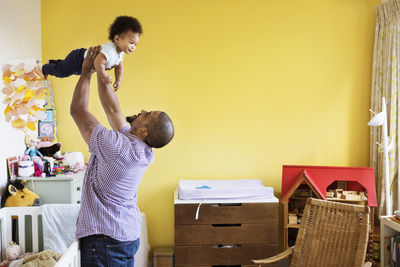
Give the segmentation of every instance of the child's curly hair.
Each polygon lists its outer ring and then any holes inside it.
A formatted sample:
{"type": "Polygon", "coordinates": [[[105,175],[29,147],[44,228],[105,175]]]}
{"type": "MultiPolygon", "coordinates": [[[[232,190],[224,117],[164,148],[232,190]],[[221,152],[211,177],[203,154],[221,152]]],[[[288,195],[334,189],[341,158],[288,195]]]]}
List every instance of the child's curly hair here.
{"type": "Polygon", "coordinates": [[[110,26],[109,29],[109,40],[113,41],[115,35],[119,35],[129,30],[130,30],[135,33],[141,34],[142,33],[142,29],[141,25],[137,19],[130,16],[118,16],[110,26]]]}

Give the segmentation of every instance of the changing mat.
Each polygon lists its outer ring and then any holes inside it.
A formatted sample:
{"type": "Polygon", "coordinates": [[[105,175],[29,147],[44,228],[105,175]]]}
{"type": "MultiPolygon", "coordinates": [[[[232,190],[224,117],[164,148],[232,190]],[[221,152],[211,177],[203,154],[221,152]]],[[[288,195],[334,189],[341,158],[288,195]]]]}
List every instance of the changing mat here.
{"type": "Polygon", "coordinates": [[[178,184],[178,193],[179,199],[185,200],[192,199],[224,199],[247,198],[259,197],[268,198],[274,198],[273,189],[272,187],[264,187],[261,180],[257,179],[244,179],[242,180],[180,180],[178,184]]]}

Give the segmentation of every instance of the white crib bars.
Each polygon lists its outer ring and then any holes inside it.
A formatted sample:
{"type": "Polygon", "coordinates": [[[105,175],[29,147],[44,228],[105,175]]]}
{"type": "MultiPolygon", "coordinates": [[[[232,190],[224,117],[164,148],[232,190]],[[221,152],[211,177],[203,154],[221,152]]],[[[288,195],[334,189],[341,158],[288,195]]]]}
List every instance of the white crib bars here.
{"type": "Polygon", "coordinates": [[[32,220],[31,223],[32,229],[32,252],[39,252],[39,228],[38,217],[42,214],[41,207],[7,207],[0,209],[0,213],[1,237],[1,259],[4,260],[5,258],[5,251],[10,241],[16,241],[12,239],[12,219],[18,219],[18,243],[21,247],[22,253],[26,253],[26,246],[25,242],[26,238],[25,231],[25,216],[31,216],[32,220]]]}

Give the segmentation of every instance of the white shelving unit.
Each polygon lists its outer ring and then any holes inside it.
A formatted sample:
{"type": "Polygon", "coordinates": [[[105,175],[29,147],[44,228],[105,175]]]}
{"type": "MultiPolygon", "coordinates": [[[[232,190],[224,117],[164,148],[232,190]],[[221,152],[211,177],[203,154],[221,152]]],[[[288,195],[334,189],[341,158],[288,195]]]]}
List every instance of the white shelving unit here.
{"type": "Polygon", "coordinates": [[[380,253],[381,265],[382,267],[385,262],[384,255],[385,249],[384,245],[385,237],[392,236],[397,235],[395,234],[400,234],[400,223],[395,222],[390,219],[391,216],[381,216],[380,219],[380,253]]]}
{"type": "Polygon", "coordinates": [[[81,199],[81,193],[84,175],[86,171],[81,171],[75,174],[65,175],[58,175],[54,177],[41,178],[33,177],[16,177],[19,179],[25,179],[28,181],[25,185],[28,189],[34,192],[39,195],[42,201],[42,204],[63,203],[68,204],[79,204],[81,199]]]}

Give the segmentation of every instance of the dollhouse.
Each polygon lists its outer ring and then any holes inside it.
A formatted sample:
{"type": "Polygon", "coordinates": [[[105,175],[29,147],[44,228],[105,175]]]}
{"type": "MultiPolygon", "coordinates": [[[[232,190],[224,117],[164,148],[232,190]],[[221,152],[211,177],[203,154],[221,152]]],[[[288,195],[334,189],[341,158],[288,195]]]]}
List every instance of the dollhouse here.
{"type": "MultiPolygon", "coordinates": [[[[301,220],[302,213],[304,208],[306,199],[310,197],[327,200],[354,204],[367,205],[371,207],[377,207],[376,198],[374,172],[372,168],[341,167],[307,166],[284,165],[282,176],[281,202],[284,208],[284,243],[285,249],[294,245],[301,220]]],[[[371,228],[373,228],[373,209],[371,209],[371,228]]]]}

